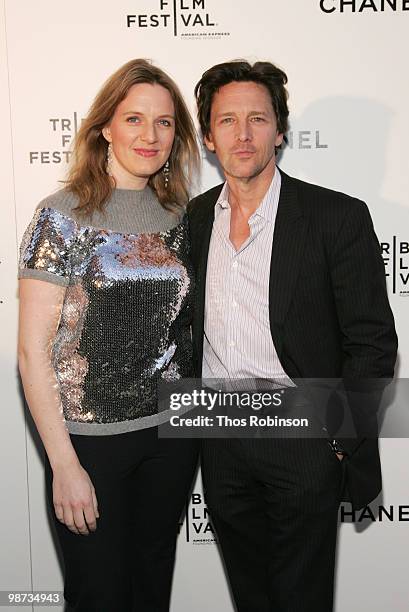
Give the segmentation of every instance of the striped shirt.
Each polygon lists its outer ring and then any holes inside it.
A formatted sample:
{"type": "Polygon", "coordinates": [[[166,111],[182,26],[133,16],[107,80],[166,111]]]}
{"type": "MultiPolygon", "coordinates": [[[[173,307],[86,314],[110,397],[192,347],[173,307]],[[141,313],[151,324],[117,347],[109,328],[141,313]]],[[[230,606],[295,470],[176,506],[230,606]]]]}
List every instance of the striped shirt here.
{"type": "MultiPolygon", "coordinates": [[[[215,205],[215,215],[208,256],[206,284],[203,363],[203,379],[260,379],[277,382],[282,387],[295,386],[284,371],[277,355],[271,335],[269,319],[269,283],[273,236],[281,185],[281,177],[277,168],[268,190],[256,211],[249,218],[250,235],[237,251],[229,240],[231,211],[229,200],[229,190],[226,182],[215,205]]],[[[211,380],[205,384],[211,385],[211,380]]]]}

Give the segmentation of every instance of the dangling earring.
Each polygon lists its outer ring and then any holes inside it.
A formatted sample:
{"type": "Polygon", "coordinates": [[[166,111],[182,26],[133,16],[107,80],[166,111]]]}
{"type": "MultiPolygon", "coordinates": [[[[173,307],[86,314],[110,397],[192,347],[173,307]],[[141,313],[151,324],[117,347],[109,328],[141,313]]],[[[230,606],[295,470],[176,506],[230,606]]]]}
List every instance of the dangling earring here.
{"type": "Polygon", "coordinates": [[[112,143],[109,143],[107,150],[106,161],[106,171],[109,176],[113,176],[112,171],[113,158],[113,154],[112,143]]]}
{"type": "Polygon", "coordinates": [[[167,160],[163,168],[164,180],[164,185],[166,189],[168,187],[170,171],[170,167],[169,160],[167,160]]]}

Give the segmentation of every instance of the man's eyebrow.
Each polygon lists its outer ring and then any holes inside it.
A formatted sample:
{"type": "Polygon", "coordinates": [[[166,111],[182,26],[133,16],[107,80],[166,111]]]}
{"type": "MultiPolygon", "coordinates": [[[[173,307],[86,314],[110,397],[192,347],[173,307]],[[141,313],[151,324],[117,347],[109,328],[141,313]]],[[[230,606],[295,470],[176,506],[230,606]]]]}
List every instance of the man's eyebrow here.
{"type": "MultiPolygon", "coordinates": [[[[255,110],[248,112],[248,115],[262,115],[266,116],[269,114],[268,113],[264,111],[260,111],[255,110]]],[[[220,117],[227,116],[235,115],[237,113],[234,111],[225,111],[227,112],[220,113],[216,113],[216,116],[220,117]]]]}

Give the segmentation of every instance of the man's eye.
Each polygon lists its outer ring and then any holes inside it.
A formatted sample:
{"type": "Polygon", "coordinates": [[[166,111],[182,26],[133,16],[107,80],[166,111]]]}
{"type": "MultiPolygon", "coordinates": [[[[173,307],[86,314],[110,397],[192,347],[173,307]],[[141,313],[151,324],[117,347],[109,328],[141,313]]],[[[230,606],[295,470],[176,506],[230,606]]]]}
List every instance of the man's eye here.
{"type": "Polygon", "coordinates": [[[264,117],[254,116],[253,118],[252,116],[252,121],[257,122],[264,122],[264,117]]]}
{"type": "Polygon", "coordinates": [[[231,117],[226,117],[221,120],[221,123],[231,123],[233,120],[233,118],[231,117]]]}

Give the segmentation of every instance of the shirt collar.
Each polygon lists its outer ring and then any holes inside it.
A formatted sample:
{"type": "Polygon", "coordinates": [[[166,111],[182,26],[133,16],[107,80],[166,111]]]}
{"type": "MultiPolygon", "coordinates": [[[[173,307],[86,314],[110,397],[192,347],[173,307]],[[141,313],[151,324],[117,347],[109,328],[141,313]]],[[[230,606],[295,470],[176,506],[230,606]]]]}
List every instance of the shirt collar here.
{"type": "Polygon", "coordinates": [[[225,209],[229,209],[230,205],[228,201],[229,193],[229,189],[227,181],[224,184],[221,192],[216,203],[216,211],[218,208],[225,209]]]}
{"type": "MultiPolygon", "coordinates": [[[[274,175],[270,185],[258,208],[256,210],[254,214],[259,216],[268,220],[274,220],[276,215],[280,192],[281,186],[281,176],[279,170],[276,166],[274,175]]],[[[230,205],[228,200],[229,196],[229,189],[227,181],[224,184],[221,192],[215,206],[215,217],[220,213],[222,209],[230,209],[230,205]]]]}

